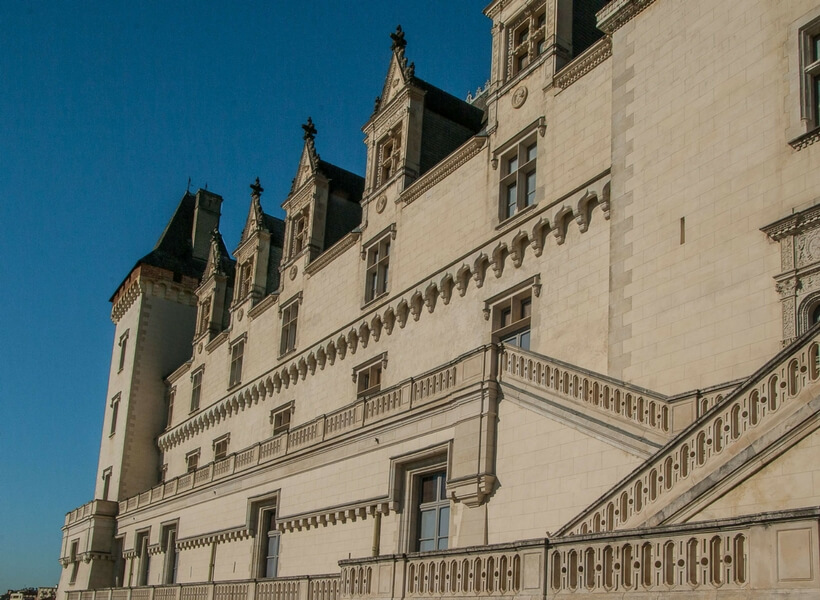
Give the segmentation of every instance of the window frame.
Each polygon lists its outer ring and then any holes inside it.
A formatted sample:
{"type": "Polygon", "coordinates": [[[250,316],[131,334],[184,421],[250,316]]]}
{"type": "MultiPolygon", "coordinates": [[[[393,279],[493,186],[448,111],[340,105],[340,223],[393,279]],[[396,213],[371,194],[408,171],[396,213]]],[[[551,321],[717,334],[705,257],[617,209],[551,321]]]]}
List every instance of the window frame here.
{"type": "Polygon", "coordinates": [[[297,342],[298,328],[299,306],[301,304],[302,296],[301,292],[280,305],[281,330],[280,337],[279,357],[284,356],[296,350],[298,346],[297,342]]]}
{"type": "Polygon", "coordinates": [[[114,469],[110,466],[103,470],[101,478],[103,482],[103,490],[101,495],[103,500],[109,500],[108,496],[110,492],[110,486],[113,470],[114,469]]]}
{"type": "Polygon", "coordinates": [[[71,541],[69,547],[69,561],[72,566],[71,574],[69,578],[69,585],[75,586],[78,575],[80,562],[79,551],[80,539],[78,538],[71,541]]]}
{"type": "Polygon", "coordinates": [[[227,433],[213,440],[212,444],[213,456],[213,460],[215,463],[223,460],[227,458],[230,441],[230,433],[227,433]]]}
{"type": "Polygon", "coordinates": [[[201,455],[201,448],[197,448],[194,450],[190,451],[185,455],[186,465],[186,474],[192,474],[196,472],[199,468],[199,464],[201,455]]]}
{"type": "Polygon", "coordinates": [[[787,134],[789,144],[798,151],[820,140],[820,46],[820,7],[816,7],[792,23],[789,28],[789,39],[788,44],[791,49],[789,60],[789,100],[790,124],[787,134]]]}
{"type": "Polygon", "coordinates": [[[492,343],[509,343],[509,338],[527,333],[528,337],[526,346],[519,344],[510,344],[525,350],[529,350],[531,346],[534,302],[534,298],[540,297],[541,287],[540,275],[535,275],[496,295],[486,300],[484,304],[484,315],[486,320],[491,320],[492,343]],[[505,319],[509,314],[509,322],[505,319]]]}
{"type": "Polygon", "coordinates": [[[201,407],[201,393],[204,376],[204,365],[191,373],[191,394],[189,414],[193,414],[199,411],[201,407]]]}
{"type": "Polygon", "coordinates": [[[373,189],[378,189],[388,184],[398,174],[400,170],[403,153],[402,143],[403,139],[403,122],[399,122],[381,137],[375,144],[374,172],[372,177],[373,189]],[[388,150],[389,154],[385,155],[388,150]]]}
{"type": "Polygon", "coordinates": [[[441,464],[439,468],[428,472],[414,474],[413,491],[415,498],[415,503],[413,507],[415,523],[414,544],[414,551],[421,552],[428,552],[444,550],[448,549],[449,543],[451,504],[446,492],[447,468],[441,464]],[[433,540],[434,548],[423,550],[422,545],[428,538],[422,538],[423,514],[431,511],[435,512],[433,540]],[[435,499],[425,502],[423,497],[424,489],[424,479],[434,478],[435,484],[435,499]],[[446,536],[440,536],[441,519],[441,512],[446,509],[447,513],[446,536]],[[443,548],[439,547],[442,538],[446,540],[443,548]],[[440,477],[440,482],[436,481],[440,477]]]}
{"type": "Polygon", "coordinates": [[[118,374],[124,370],[126,354],[130,329],[124,332],[120,337],[119,341],[120,353],[118,367],[118,374]]]}
{"type": "Polygon", "coordinates": [[[251,255],[239,266],[239,284],[237,288],[236,302],[240,302],[253,292],[254,282],[255,257],[251,255]]]}
{"type": "Polygon", "coordinates": [[[149,550],[150,542],[150,528],[146,529],[135,532],[135,544],[134,551],[138,560],[137,569],[137,579],[136,586],[147,586],[150,575],[150,562],[151,558],[149,550]]]}
{"type": "Polygon", "coordinates": [[[212,300],[210,296],[208,296],[199,303],[199,309],[198,328],[197,335],[201,336],[209,332],[211,323],[212,300]]]}
{"type": "Polygon", "coordinates": [[[249,528],[256,533],[256,542],[253,548],[253,557],[252,562],[253,568],[252,575],[259,579],[270,579],[271,577],[267,575],[268,541],[272,534],[278,538],[278,547],[277,562],[275,568],[278,572],[278,559],[281,555],[281,530],[276,520],[278,513],[278,501],[279,491],[270,494],[248,499],[249,528]]]}
{"type": "Polygon", "coordinates": [[[506,80],[510,80],[525,72],[542,57],[546,55],[547,46],[546,21],[546,2],[535,3],[535,4],[522,12],[506,29],[507,41],[507,73],[506,80]]]}
{"type": "Polygon", "coordinates": [[[538,204],[537,191],[537,168],[538,148],[537,133],[533,131],[515,143],[499,157],[502,169],[499,185],[499,218],[500,222],[508,221],[528,208],[538,204]],[[514,189],[513,196],[509,193],[514,189]]]}
{"type": "Polygon", "coordinates": [[[366,305],[389,293],[390,281],[390,259],[396,234],[395,223],[390,226],[372,238],[367,243],[362,245],[361,256],[365,263],[365,275],[364,304],[366,305]]]}
{"type": "Polygon", "coordinates": [[[117,426],[118,416],[121,399],[121,392],[119,392],[113,396],[110,402],[111,413],[111,417],[109,429],[109,438],[114,436],[116,432],[117,426]]]}
{"type": "Polygon", "coordinates": [[[168,523],[162,523],[160,531],[160,539],[161,549],[164,553],[162,580],[163,584],[167,585],[177,583],[179,554],[176,548],[176,541],[178,533],[178,520],[168,523]]]}
{"type": "Polygon", "coordinates": [[[289,432],[295,406],[295,402],[291,401],[285,405],[272,409],[270,415],[270,423],[272,426],[272,437],[276,437],[285,433],[289,432]]]}
{"type": "Polygon", "coordinates": [[[242,373],[246,340],[244,335],[239,338],[230,344],[229,349],[230,362],[229,369],[229,375],[228,390],[242,384],[242,373]]]}
{"type": "Polygon", "coordinates": [[[384,352],[362,363],[353,368],[352,373],[353,382],[356,384],[356,390],[357,398],[362,398],[371,396],[380,392],[382,387],[383,376],[387,366],[387,353],[384,352]]]}
{"type": "Polygon", "coordinates": [[[176,393],[176,386],[169,386],[168,389],[166,399],[166,430],[172,428],[173,416],[173,412],[176,393]]]}

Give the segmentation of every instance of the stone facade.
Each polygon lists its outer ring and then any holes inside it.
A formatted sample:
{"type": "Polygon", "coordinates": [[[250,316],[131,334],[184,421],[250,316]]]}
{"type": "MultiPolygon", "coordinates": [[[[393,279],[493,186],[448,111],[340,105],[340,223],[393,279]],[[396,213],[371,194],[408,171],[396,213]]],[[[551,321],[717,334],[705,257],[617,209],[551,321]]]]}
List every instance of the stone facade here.
{"type": "Polygon", "coordinates": [[[264,190],[256,180],[239,246],[230,254],[218,231],[221,197],[205,191],[185,195],[153,252],[140,260],[111,299],[116,332],[95,498],[65,517],[59,600],[310,600],[488,596],[543,598],[610,593],[622,597],[753,598],[820,598],[820,470],[816,460],[820,404],[820,147],[814,143],[820,123],[820,5],[814,0],[721,2],[657,0],[493,0],[484,12],[492,22],[491,81],[476,97],[461,101],[418,77],[402,30],[395,31],[381,95],[363,129],[368,152],[362,177],[321,160],[313,121],[304,124],[304,147],[281,221],[263,212],[264,190]]]}

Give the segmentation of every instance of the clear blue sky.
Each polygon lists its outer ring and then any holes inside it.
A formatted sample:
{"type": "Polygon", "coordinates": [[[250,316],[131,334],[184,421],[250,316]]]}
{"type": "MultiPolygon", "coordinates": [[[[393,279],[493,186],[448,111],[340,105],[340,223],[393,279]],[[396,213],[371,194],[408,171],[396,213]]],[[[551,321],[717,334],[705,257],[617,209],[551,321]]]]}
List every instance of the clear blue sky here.
{"type": "Polygon", "coordinates": [[[107,1],[5,0],[0,11],[0,283],[0,314],[3,320],[0,360],[0,589],[57,584],[62,523],[66,512],[92,499],[113,332],[108,299],[139,257],[150,251],[191,177],[193,189],[206,186],[224,197],[222,231],[230,249],[236,246],[249,203],[249,184],[258,175],[264,186],[263,207],[278,216],[298,162],[302,143],[300,126],[309,114],[318,127],[317,148],[323,159],[362,174],[365,157],[361,130],[381,89],[390,56],[390,34],[400,22],[408,38],[407,54],[420,77],[462,98],[489,76],[490,22],[480,12],[488,0],[386,0],[277,2],[107,1]]]}

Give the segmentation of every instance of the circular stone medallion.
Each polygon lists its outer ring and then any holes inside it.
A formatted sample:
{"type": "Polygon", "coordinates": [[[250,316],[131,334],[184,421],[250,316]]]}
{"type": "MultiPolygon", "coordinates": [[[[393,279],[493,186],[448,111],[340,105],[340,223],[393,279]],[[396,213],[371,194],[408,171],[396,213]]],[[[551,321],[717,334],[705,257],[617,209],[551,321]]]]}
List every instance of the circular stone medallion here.
{"type": "Polygon", "coordinates": [[[381,214],[384,210],[386,206],[387,201],[386,196],[382,195],[377,199],[376,204],[376,209],[377,213],[381,214]]]}
{"type": "Polygon", "coordinates": [[[522,85],[515,90],[512,96],[511,102],[513,107],[517,109],[524,105],[528,95],[528,91],[527,87],[522,85]]]}
{"type": "Polygon", "coordinates": [[[297,265],[293,265],[290,270],[290,271],[289,275],[291,280],[295,279],[298,273],[298,269],[297,265]]]}

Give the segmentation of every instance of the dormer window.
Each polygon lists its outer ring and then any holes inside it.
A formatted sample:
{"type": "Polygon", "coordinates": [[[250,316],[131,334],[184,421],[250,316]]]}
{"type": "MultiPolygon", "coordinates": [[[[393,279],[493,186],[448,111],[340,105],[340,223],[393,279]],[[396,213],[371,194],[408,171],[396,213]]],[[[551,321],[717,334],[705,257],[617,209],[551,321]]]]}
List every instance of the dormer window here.
{"type": "Polygon", "coordinates": [[[211,303],[211,298],[205,298],[200,305],[200,312],[199,325],[198,330],[199,334],[204,334],[209,328],[210,323],[211,303]]]}
{"type": "Polygon", "coordinates": [[[509,69],[509,76],[513,76],[519,73],[545,52],[547,47],[546,38],[546,7],[543,3],[533,10],[527,11],[512,25],[508,33],[510,42],[509,69]]]}
{"type": "Polygon", "coordinates": [[[305,217],[300,217],[294,221],[294,250],[293,248],[294,255],[300,253],[304,247],[305,237],[305,217]]]}
{"type": "Polygon", "coordinates": [[[254,258],[251,257],[242,264],[240,271],[240,283],[238,297],[239,300],[243,299],[251,292],[253,285],[254,262],[254,258]]]}
{"type": "Polygon", "coordinates": [[[401,157],[401,124],[392,129],[377,145],[377,165],[375,181],[375,188],[385,184],[395,175],[398,170],[401,157]]]}

